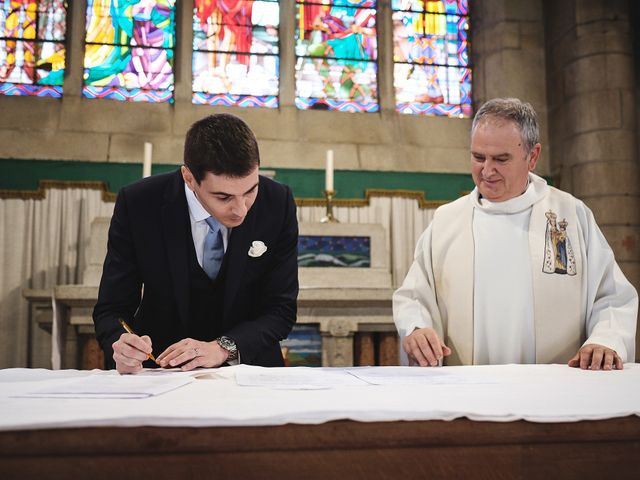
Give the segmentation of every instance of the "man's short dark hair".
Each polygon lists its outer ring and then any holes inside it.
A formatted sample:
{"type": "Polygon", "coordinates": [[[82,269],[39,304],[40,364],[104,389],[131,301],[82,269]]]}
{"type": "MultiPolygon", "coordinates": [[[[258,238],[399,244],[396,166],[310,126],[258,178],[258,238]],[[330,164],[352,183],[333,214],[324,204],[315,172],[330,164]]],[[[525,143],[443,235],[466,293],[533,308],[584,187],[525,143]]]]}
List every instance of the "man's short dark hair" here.
{"type": "Polygon", "coordinates": [[[247,176],[250,172],[260,164],[259,150],[256,138],[247,124],[239,118],[230,114],[214,114],[206,117],[194,123],[190,128],[186,135],[184,151],[184,164],[190,170],[199,185],[208,171],[216,175],[222,175],[239,178],[247,176]]]}

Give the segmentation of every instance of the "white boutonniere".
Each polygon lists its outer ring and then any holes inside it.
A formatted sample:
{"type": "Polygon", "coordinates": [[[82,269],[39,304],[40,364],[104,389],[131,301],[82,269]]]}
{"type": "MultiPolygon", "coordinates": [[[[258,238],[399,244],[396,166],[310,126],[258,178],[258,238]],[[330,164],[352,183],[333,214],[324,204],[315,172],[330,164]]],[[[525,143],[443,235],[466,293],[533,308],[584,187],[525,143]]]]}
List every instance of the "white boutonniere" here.
{"type": "Polygon", "coordinates": [[[248,255],[252,257],[259,257],[263,255],[267,250],[267,246],[261,241],[253,241],[251,246],[248,252],[248,255]]]}

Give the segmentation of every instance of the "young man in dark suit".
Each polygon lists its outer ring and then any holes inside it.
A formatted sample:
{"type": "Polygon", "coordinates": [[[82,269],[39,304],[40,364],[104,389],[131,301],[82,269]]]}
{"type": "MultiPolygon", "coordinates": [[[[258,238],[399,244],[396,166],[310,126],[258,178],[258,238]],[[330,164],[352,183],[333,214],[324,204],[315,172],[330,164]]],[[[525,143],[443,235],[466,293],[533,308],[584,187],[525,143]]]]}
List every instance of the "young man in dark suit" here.
{"type": "Polygon", "coordinates": [[[257,142],[248,125],[234,115],[220,114],[207,117],[195,123],[186,134],[183,166],[176,172],[149,177],[125,187],[119,192],[110,226],[108,246],[98,298],[93,314],[97,337],[105,354],[106,368],[115,368],[122,373],[132,373],[153,365],[147,354],[156,354],[159,366],[168,367],[181,365],[184,370],[239,362],[264,366],[283,366],[279,341],[287,337],[296,319],[296,301],[298,292],[297,251],[298,228],[294,200],[288,187],[258,175],[260,159],[257,142]],[[136,334],[125,332],[119,319],[125,320],[136,334]]]}

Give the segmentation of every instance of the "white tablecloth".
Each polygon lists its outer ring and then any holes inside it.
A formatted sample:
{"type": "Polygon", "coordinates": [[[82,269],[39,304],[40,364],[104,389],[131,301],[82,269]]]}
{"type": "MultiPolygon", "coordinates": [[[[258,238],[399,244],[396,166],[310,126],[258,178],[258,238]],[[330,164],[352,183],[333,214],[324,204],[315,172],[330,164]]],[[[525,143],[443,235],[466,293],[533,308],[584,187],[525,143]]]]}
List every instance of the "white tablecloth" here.
{"type": "MultiPolygon", "coordinates": [[[[444,367],[439,370],[469,381],[456,383],[343,386],[314,390],[280,389],[237,385],[234,375],[242,368],[259,371],[260,367],[237,366],[218,369],[215,378],[200,378],[187,385],[164,394],[142,399],[64,399],[19,397],[26,393],[64,379],[92,375],[118,375],[114,372],[65,370],[57,371],[37,369],[9,369],[0,371],[0,430],[16,430],[100,426],[187,426],[191,427],[280,425],[288,423],[314,424],[343,419],[359,421],[448,420],[464,417],[474,420],[493,421],[512,421],[522,419],[535,422],[558,422],[613,418],[640,414],[640,364],[626,364],[622,371],[584,371],[561,365],[521,365],[444,367]]],[[[268,369],[270,374],[277,373],[277,369],[268,369]]]]}

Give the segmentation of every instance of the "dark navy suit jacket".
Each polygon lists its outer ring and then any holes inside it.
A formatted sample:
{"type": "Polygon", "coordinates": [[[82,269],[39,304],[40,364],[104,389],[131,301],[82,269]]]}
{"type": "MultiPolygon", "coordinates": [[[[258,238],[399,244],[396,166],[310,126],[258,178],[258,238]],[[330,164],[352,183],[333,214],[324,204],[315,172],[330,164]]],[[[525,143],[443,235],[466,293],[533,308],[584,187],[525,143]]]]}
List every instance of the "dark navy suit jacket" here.
{"type": "MultiPolygon", "coordinates": [[[[97,302],[93,314],[97,338],[105,354],[106,368],[115,368],[112,345],[124,332],[117,319],[124,318],[138,335],[147,335],[152,339],[154,355],[158,355],[169,345],[189,336],[191,318],[190,305],[190,262],[193,246],[188,209],[182,176],[179,171],[153,176],[124,187],[118,194],[109,231],[108,247],[97,302]]],[[[229,336],[236,341],[243,363],[266,366],[283,366],[283,361],[278,341],[287,337],[296,319],[296,302],[298,291],[297,254],[298,227],[293,197],[288,187],[261,176],[256,200],[242,224],[232,229],[222,267],[224,271],[222,317],[215,319],[217,334],[229,336]],[[267,247],[266,252],[257,258],[247,255],[253,241],[262,241],[267,247]]]]}

